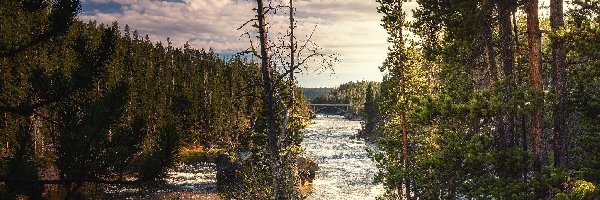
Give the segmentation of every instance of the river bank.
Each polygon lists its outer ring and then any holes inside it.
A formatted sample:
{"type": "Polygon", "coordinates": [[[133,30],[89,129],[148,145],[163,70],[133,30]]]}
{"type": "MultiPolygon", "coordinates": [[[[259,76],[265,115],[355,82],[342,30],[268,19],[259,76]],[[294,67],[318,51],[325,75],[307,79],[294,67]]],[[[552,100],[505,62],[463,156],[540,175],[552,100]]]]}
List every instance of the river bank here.
{"type": "Polygon", "coordinates": [[[221,199],[216,190],[216,169],[215,163],[199,162],[197,163],[183,163],[169,172],[167,177],[163,182],[156,186],[150,186],[146,188],[141,188],[138,186],[109,186],[101,199],[147,199],[151,200],[166,199],[195,199],[216,200],[221,199]]]}
{"type": "MultiPolygon", "coordinates": [[[[311,200],[328,199],[372,199],[383,194],[384,191],[382,185],[376,185],[372,183],[377,170],[375,163],[369,158],[366,149],[374,149],[376,146],[355,137],[357,130],[361,128],[360,121],[348,120],[341,116],[335,116],[317,115],[312,124],[303,131],[304,139],[301,146],[305,149],[304,156],[314,159],[319,167],[315,179],[310,187],[307,199],[311,200]]],[[[180,165],[170,172],[165,181],[159,186],[144,189],[124,186],[109,188],[106,198],[117,199],[205,199],[209,200],[222,199],[216,191],[216,167],[214,163],[204,162],[187,162],[180,165]]]]}

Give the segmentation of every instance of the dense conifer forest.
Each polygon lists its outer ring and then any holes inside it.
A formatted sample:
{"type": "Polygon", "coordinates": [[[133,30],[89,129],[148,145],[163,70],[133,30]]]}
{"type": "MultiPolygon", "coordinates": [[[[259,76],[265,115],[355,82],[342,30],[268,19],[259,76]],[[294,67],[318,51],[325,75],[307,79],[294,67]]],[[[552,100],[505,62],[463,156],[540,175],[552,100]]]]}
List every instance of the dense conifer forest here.
{"type": "MultiPolygon", "coordinates": [[[[133,186],[146,189],[163,185],[169,171],[192,160],[214,163],[217,199],[304,199],[307,195],[302,189],[316,177],[317,161],[303,155],[304,128],[310,125],[314,112],[308,104],[348,104],[348,116],[359,120],[351,131],[363,124],[354,136],[341,138],[352,145],[374,145],[367,150],[377,172],[374,182],[383,185],[383,199],[600,199],[600,53],[600,2],[592,0],[549,0],[543,7],[539,0],[377,0],[382,27],[388,34],[388,53],[379,70],[384,74],[382,82],[362,81],[346,83],[334,88],[300,89],[296,75],[309,69],[308,63],[318,63],[321,71],[329,71],[339,60],[336,53],[322,53],[316,42],[297,39],[294,1],[252,1],[254,18],[246,22],[230,22],[252,28],[242,36],[249,36],[250,48],[230,57],[224,57],[210,49],[195,49],[189,44],[174,46],[169,38],[160,43],[116,21],[109,25],[77,20],[82,4],[79,0],[0,0],[0,199],[93,199],[102,197],[93,195],[114,186],[133,186]],[[268,35],[272,17],[283,18],[288,28],[284,33],[268,35]],[[405,11],[408,3],[418,5],[412,12],[412,21],[405,11]]],[[[358,152],[335,152],[330,158],[343,158],[358,152]]],[[[324,125],[323,138],[333,133],[324,125]]]]}
{"type": "Polygon", "coordinates": [[[308,100],[312,100],[318,97],[320,97],[328,94],[335,88],[331,88],[324,87],[320,88],[302,88],[304,94],[308,100]]]}
{"type": "MultiPolygon", "coordinates": [[[[369,89],[372,92],[377,92],[379,88],[379,83],[371,81],[352,81],[340,85],[333,89],[323,95],[318,96],[310,100],[311,103],[318,104],[349,104],[350,109],[349,109],[347,114],[354,116],[360,116],[360,114],[363,110],[364,104],[367,98],[367,93],[369,89]]],[[[338,111],[334,109],[330,109],[328,110],[324,110],[324,112],[329,113],[335,113],[338,111]]]]}
{"type": "MultiPolygon", "coordinates": [[[[81,196],[81,189],[92,184],[153,184],[165,177],[167,171],[180,161],[183,149],[219,149],[232,155],[238,152],[253,152],[240,172],[254,175],[243,182],[237,183],[235,192],[243,196],[268,195],[268,172],[263,170],[267,156],[265,124],[262,93],[263,85],[259,65],[254,61],[235,56],[231,58],[223,58],[210,50],[199,50],[186,45],[175,48],[168,39],[166,44],[151,42],[150,38],[115,23],[108,25],[78,21],[74,18],[79,10],[79,1],[62,0],[58,1],[1,1],[0,6],[0,36],[0,91],[0,131],[2,135],[0,139],[0,200],[26,196],[32,199],[48,198],[48,186],[57,185],[64,198],[90,198],[81,196]]],[[[294,113],[288,124],[291,130],[297,130],[308,123],[308,111],[301,91],[297,90],[294,113]]],[[[301,140],[296,134],[290,134],[282,141],[286,148],[296,149],[301,140]]],[[[289,95],[289,84],[280,82],[275,85],[284,97],[289,95]]],[[[291,150],[290,157],[298,154],[300,150],[291,150]]],[[[223,190],[234,195],[233,190],[223,190]]]]}
{"type": "Polygon", "coordinates": [[[600,125],[599,99],[600,55],[600,4],[596,1],[569,1],[555,0],[547,1],[544,8],[537,0],[517,1],[501,1],[417,0],[418,6],[412,13],[415,20],[409,21],[403,9],[407,1],[377,0],[380,4],[378,11],[383,14],[382,25],[388,32],[390,45],[388,56],[380,69],[386,73],[377,102],[380,117],[368,123],[376,123],[376,133],[381,151],[372,151],[372,156],[379,164],[380,171],[377,180],[385,184],[389,198],[424,199],[597,199],[600,180],[600,125]],[[549,11],[549,16],[540,15],[541,10],[549,11]]]}

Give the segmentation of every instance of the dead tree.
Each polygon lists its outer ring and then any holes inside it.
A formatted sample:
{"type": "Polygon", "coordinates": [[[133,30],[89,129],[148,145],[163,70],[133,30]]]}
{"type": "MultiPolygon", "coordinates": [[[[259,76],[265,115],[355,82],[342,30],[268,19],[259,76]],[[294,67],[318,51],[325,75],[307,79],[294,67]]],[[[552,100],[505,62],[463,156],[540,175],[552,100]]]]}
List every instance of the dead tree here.
{"type": "Polygon", "coordinates": [[[250,54],[261,60],[260,63],[263,82],[263,97],[267,130],[270,161],[272,170],[274,199],[285,199],[290,197],[289,190],[286,184],[285,175],[283,169],[284,159],[288,152],[283,149],[282,145],[289,136],[286,130],[290,114],[289,110],[293,112],[296,105],[295,96],[295,81],[294,74],[309,69],[308,63],[318,61],[321,69],[332,69],[335,64],[339,61],[336,54],[323,53],[321,48],[312,41],[314,30],[306,38],[299,47],[295,34],[296,24],[294,14],[293,0],[289,0],[289,5],[285,6],[281,5],[276,6],[272,6],[270,2],[267,6],[262,0],[257,0],[256,14],[255,18],[248,21],[238,28],[239,30],[250,24],[258,30],[257,41],[253,40],[254,34],[247,32],[243,33],[250,39],[250,47],[238,54],[250,54]],[[289,8],[289,18],[290,24],[289,29],[283,37],[276,40],[269,40],[269,25],[267,22],[267,15],[274,13],[284,8],[289,8]],[[283,105],[287,109],[278,109],[278,106],[285,101],[278,87],[287,78],[289,89],[288,103],[283,105]],[[285,42],[289,40],[289,44],[285,42]]]}

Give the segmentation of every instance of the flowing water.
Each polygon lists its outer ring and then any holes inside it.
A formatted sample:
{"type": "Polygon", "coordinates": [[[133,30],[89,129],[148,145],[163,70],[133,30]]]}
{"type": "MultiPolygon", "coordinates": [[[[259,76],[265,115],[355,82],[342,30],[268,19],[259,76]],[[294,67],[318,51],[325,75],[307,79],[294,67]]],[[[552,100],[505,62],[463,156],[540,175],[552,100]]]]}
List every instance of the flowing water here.
{"type": "MultiPolygon", "coordinates": [[[[360,122],[347,120],[340,116],[328,116],[318,115],[310,126],[304,130],[304,140],[301,145],[305,148],[305,156],[312,158],[318,163],[319,170],[313,183],[312,193],[308,196],[308,200],[333,200],[372,199],[383,194],[383,186],[372,184],[374,176],[377,171],[375,164],[368,156],[366,149],[375,147],[361,139],[353,139],[360,127],[360,122]]],[[[112,187],[105,198],[116,199],[220,199],[215,190],[215,165],[208,163],[200,163],[193,165],[182,165],[171,171],[165,182],[160,187],[147,190],[137,187],[112,187]]]]}
{"type": "Polygon", "coordinates": [[[375,146],[360,139],[353,139],[360,127],[360,121],[350,121],[338,116],[326,117],[318,114],[317,118],[313,119],[313,124],[306,128],[304,139],[302,145],[305,149],[306,156],[313,158],[318,163],[319,167],[315,181],[313,183],[314,189],[307,199],[313,199],[317,200],[326,199],[372,199],[383,194],[384,190],[382,184],[376,185],[372,183],[377,170],[375,163],[369,158],[366,149],[369,148],[375,148],[375,146]]]}
{"type": "Polygon", "coordinates": [[[158,186],[147,188],[142,188],[138,186],[109,186],[105,192],[105,196],[98,199],[146,199],[150,200],[169,199],[190,199],[215,200],[220,199],[217,194],[215,189],[216,179],[215,165],[212,163],[199,163],[195,164],[181,165],[169,171],[168,175],[162,184],[158,186]]]}

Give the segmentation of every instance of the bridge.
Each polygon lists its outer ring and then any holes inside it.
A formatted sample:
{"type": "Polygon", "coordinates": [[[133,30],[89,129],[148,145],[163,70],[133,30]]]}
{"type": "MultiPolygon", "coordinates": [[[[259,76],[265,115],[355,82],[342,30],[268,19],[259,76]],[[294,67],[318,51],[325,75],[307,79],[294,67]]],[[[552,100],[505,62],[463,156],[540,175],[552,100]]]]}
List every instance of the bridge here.
{"type": "Polygon", "coordinates": [[[325,111],[329,111],[330,113],[332,110],[336,110],[333,112],[337,112],[336,114],[344,115],[352,113],[348,111],[350,111],[350,104],[309,104],[314,114],[325,111]]]}

